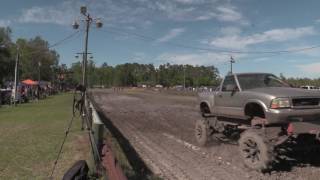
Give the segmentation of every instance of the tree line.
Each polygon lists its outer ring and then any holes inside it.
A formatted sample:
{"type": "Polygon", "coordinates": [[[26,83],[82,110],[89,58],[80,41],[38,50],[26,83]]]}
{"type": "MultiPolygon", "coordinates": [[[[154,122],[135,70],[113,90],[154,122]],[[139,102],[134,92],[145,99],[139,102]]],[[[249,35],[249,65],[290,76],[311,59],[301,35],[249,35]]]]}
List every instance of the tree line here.
{"type": "MultiPolygon", "coordinates": [[[[218,69],[214,66],[200,66],[172,64],[167,63],[156,67],[152,64],[127,63],[114,66],[111,66],[104,62],[101,66],[96,66],[94,62],[90,60],[88,63],[88,85],[92,87],[96,85],[105,87],[120,86],[138,86],[142,84],[152,86],[159,84],[163,85],[165,87],[170,87],[178,85],[183,85],[185,81],[186,87],[217,86],[219,86],[222,78],[219,74],[218,69]]],[[[300,78],[286,77],[281,73],[279,77],[284,81],[295,87],[298,87],[306,85],[311,85],[320,87],[320,78],[310,79],[312,78],[300,78]]],[[[74,84],[81,83],[82,77],[82,67],[80,62],[72,64],[69,70],[72,74],[68,81],[74,84]]]]}
{"type": "Polygon", "coordinates": [[[308,85],[319,87],[320,87],[320,78],[313,78],[315,79],[307,78],[301,78],[285,77],[281,72],[280,77],[283,81],[284,81],[288,83],[294,87],[299,87],[303,86],[308,85]]]}
{"type": "Polygon", "coordinates": [[[19,38],[14,43],[11,38],[12,34],[12,30],[8,27],[0,27],[0,85],[5,83],[7,81],[13,81],[15,72],[15,64],[18,52],[19,54],[19,60],[18,69],[19,79],[21,80],[29,78],[34,80],[38,80],[40,71],[40,79],[46,81],[51,81],[55,79],[55,75],[59,68],[59,54],[55,51],[50,49],[47,41],[43,39],[39,36],[29,39],[19,38]]]}
{"type": "MultiPolygon", "coordinates": [[[[114,66],[111,66],[104,62],[101,66],[96,66],[93,61],[90,60],[88,63],[88,85],[92,86],[96,85],[108,87],[115,86],[133,86],[146,85],[153,86],[157,84],[160,84],[167,87],[178,85],[184,85],[185,82],[186,87],[214,86],[218,85],[220,80],[219,73],[218,69],[213,66],[197,66],[187,65],[169,64],[169,63],[160,65],[156,67],[152,64],[127,63],[114,66]]],[[[72,73],[69,80],[73,83],[80,83],[82,78],[82,66],[80,62],[72,64],[70,70],[72,73]]]]}

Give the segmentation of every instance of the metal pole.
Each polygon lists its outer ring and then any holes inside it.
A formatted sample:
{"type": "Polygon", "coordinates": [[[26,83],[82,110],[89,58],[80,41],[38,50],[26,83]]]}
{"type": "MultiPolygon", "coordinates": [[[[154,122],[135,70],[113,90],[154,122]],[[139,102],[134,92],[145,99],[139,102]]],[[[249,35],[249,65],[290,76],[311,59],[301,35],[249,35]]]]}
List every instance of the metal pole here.
{"type": "Polygon", "coordinates": [[[185,65],[183,65],[184,75],[184,92],[186,87],[186,82],[185,69],[185,65]]]}
{"type": "Polygon", "coordinates": [[[15,63],[15,71],[14,86],[14,97],[13,95],[14,100],[12,101],[14,101],[14,105],[16,105],[17,93],[17,87],[18,75],[18,71],[19,55],[19,47],[17,46],[16,62],[15,63]]]}
{"type": "Polygon", "coordinates": [[[40,75],[41,72],[40,67],[41,69],[41,64],[42,63],[38,62],[38,83],[40,86],[40,79],[41,79],[40,77],[41,73],[40,75]]]}
{"type": "Polygon", "coordinates": [[[82,61],[81,65],[82,71],[82,84],[84,85],[85,84],[85,80],[84,76],[85,72],[84,74],[85,70],[85,58],[84,54],[85,54],[83,51],[82,56],[82,61]]]}
{"type": "Polygon", "coordinates": [[[82,128],[83,130],[84,118],[88,118],[85,116],[87,116],[86,107],[85,109],[87,102],[87,97],[86,93],[87,83],[87,64],[88,46],[88,40],[90,24],[91,18],[89,14],[84,16],[86,16],[85,22],[86,22],[85,42],[83,57],[83,69],[82,67],[83,73],[82,80],[82,84],[85,88],[85,91],[83,92],[84,102],[83,102],[85,107],[84,108],[82,114],[83,118],[82,119],[82,128]]]}
{"type": "Polygon", "coordinates": [[[52,72],[52,78],[51,82],[52,80],[51,87],[54,87],[55,81],[54,83],[55,79],[55,73],[53,65],[51,66],[52,72]]]}
{"type": "MultiPolygon", "coordinates": [[[[87,73],[85,72],[87,72],[85,63],[85,59],[86,59],[88,58],[84,55],[92,54],[93,53],[85,52],[78,52],[80,53],[75,53],[77,54],[76,58],[80,57],[77,55],[81,55],[82,57],[82,63],[80,60],[82,71],[82,84],[83,86],[87,85],[87,81],[86,79],[87,73]]],[[[86,41],[85,44],[86,48],[88,45],[88,41],[86,41]]],[[[89,31],[88,32],[89,34],[89,31]]],[[[86,36],[87,38],[87,35],[86,36]]]]}
{"type": "MultiPolygon", "coordinates": [[[[86,90],[82,92],[82,95],[84,106],[81,113],[82,113],[82,123],[83,125],[85,119],[88,121],[91,115],[91,114],[88,107],[90,100],[87,100],[86,88],[88,83],[87,78],[87,70],[88,50],[88,45],[89,31],[91,23],[91,22],[96,21],[97,28],[103,27],[102,26],[102,22],[98,19],[92,19],[90,15],[90,14],[87,13],[87,8],[83,5],[80,9],[81,14],[85,16],[85,37],[84,52],[82,53],[83,55],[82,66],[82,85],[85,89],[86,90]]],[[[94,159],[95,161],[97,156],[100,160],[100,157],[99,150],[97,150],[96,143],[96,139],[101,139],[99,138],[101,137],[97,136],[92,143],[94,149],[92,149],[94,155],[94,159]]],[[[73,29],[78,29],[79,25],[77,21],[76,20],[73,24],[73,29]]],[[[89,131],[90,138],[93,138],[92,133],[93,133],[91,129],[93,127],[87,127],[90,132],[89,131]]],[[[87,121],[87,126],[92,126],[92,124],[89,125],[87,121]]],[[[95,174],[95,169],[93,169],[93,174],[95,174]]],[[[98,132],[102,132],[103,131],[97,130],[98,132]]],[[[99,133],[95,135],[99,135],[101,133],[99,133]]]]}
{"type": "Polygon", "coordinates": [[[231,55],[230,60],[230,64],[231,70],[230,72],[232,75],[233,71],[233,63],[235,63],[235,61],[231,55]]]}
{"type": "Polygon", "coordinates": [[[83,118],[82,119],[82,130],[83,128],[84,122],[84,118],[87,118],[86,109],[87,97],[86,93],[87,83],[87,62],[88,44],[88,38],[90,25],[90,21],[91,19],[89,14],[87,15],[86,16],[86,27],[85,40],[85,44],[83,56],[83,66],[82,70],[83,70],[82,84],[85,88],[85,91],[83,92],[84,102],[83,102],[85,107],[84,108],[82,114],[83,118]]]}
{"type": "Polygon", "coordinates": [[[82,82],[84,87],[87,87],[87,63],[88,47],[88,41],[89,31],[91,18],[89,14],[86,17],[86,26],[85,41],[85,45],[84,49],[85,47],[84,57],[83,62],[84,60],[83,67],[84,65],[83,70],[83,77],[82,82]]]}

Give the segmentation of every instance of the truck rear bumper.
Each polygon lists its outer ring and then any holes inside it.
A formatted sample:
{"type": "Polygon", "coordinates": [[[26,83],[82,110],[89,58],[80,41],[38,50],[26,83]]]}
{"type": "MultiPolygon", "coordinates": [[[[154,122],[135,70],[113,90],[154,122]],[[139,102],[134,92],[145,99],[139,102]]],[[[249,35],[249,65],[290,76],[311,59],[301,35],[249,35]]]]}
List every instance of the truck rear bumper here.
{"type": "Polygon", "coordinates": [[[266,117],[268,121],[269,124],[277,123],[281,123],[300,122],[307,122],[320,125],[320,109],[268,109],[268,110],[266,113],[266,117]]]}

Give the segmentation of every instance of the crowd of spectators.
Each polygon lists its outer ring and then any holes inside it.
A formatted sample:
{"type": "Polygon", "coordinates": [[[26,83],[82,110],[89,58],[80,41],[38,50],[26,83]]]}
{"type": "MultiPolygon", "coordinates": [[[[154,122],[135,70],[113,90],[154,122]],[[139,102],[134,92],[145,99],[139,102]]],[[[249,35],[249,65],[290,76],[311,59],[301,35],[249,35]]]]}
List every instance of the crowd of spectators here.
{"type": "Polygon", "coordinates": [[[22,82],[18,82],[17,89],[15,92],[13,82],[7,82],[2,85],[0,91],[0,105],[19,103],[27,103],[30,101],[37,101],[45,98],[56,93],[57,93],[57,89],[49,82],[43,81],[38,82],[40,83],[37,82],[31,85],[32,84],[26,84],[22,82]],[[15,93],[16,92],[16,96],[15,93]]]}

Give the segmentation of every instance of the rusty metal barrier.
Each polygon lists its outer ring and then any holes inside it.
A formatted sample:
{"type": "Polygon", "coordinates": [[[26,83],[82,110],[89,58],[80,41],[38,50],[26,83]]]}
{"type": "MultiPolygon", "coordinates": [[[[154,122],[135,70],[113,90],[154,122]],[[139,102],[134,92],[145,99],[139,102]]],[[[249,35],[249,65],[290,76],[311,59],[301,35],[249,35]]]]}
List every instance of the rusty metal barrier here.
{"type": "Polygon", "coordinates": [[[124,174],[118,162],[115,158],[110,145],[110,142],[106,141],[105,140],[102,150],[102,165],[105,169],[110,180],[126,180],[127,178],[124,174]]]}
{"type": "Polygon", "coordinates": [[[128,180],[124,173],[112,151],[111,144],[109,141],[104,138],[105,131],[108,131],[107,127],[105,126],[96,110],[94,102],[91,100],[92,98],[89,94],[86,99],[85,105],[87,122],[90,122],[88,126],[91,128],[90,138],[93,145],[92,151],[94,160],[97,164],[93,171],[101,176],[105,176],[106,179],[111,180],[128,180]]]}

